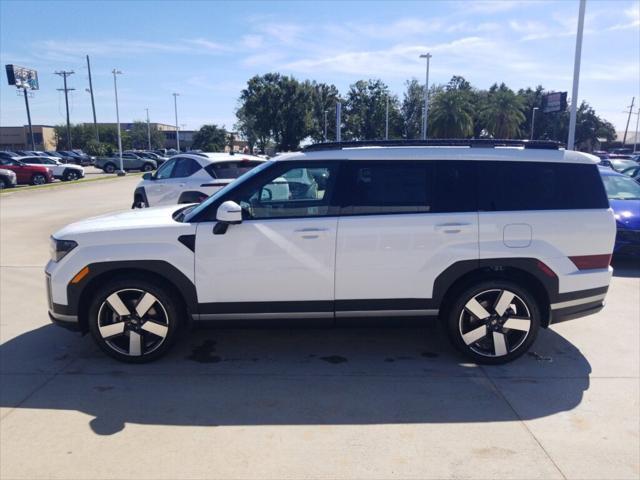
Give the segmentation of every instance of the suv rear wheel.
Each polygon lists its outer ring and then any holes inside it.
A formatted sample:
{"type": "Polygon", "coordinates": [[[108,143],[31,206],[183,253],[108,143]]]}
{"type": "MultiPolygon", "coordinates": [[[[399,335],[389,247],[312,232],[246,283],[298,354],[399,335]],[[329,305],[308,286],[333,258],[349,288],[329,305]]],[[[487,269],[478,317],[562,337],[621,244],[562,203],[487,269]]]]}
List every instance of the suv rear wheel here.
{"type": "Polygon", "coordinates": [[[89,328],[95,341],[102,350],[117,360],[132,363],[144,363],[158,358],[168,350],[175,339],[180,320],[179,313],[179,303],[165,288],[153,282],[142,279],[130,278],[109,282],[97,292],[89,310],[89,328]]]}
{"type": "Polygon", "coordinates": [[[475,362],[485,364],[501,364],[514,360],[526,352],[534,341],[540,326],[540,310],[533,296],[517,284],[509,281],[495,280],[478,283],[462,292],[449,310],[446,317],[448,334],[455,347],[475,362]]]}

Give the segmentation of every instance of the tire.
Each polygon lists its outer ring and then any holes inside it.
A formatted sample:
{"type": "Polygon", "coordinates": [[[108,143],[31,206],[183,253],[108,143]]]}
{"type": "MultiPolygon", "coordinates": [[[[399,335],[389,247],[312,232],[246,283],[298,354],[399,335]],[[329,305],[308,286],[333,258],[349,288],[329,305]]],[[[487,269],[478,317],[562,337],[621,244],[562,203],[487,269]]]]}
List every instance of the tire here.
{"type": "Polygon", "coordinates": [[[526,289],[513,282],[505,280],[490,280],[478,283],[464,290],[457,298],[445,314],[447,332],[454,347],[474,362],[482,364],[502,364],[512,361],[526,352],[534,342],[540,327],[541,319],[540,307],[532,294],[526,289]]]}
{"type": "Polygon", "coordinates": [[[63,180],[66,181],[72,181],[80,179],[80,175],[76,170],[72,169],[68,169],[64,172],[63,176],[63,180]]]}
{"type": "Polygon", "coordinates": [[[45,175],[37,173],[32,175],[31,182],[32,185],[43,185],[47,183],[47,179],[45,175]]]}
{"type": "Polygon", "coordinates": [[[148,206],[144,199],[141,196],[137,195],[134,199],[133,206],[132,204],[132,209],[138,209],[147,208],[148,206]]]}
{"type": "Polygon", "coordinates": [[[181,321],[179,302],[168,289],[153,281],[138,277],[111,280],[97,291],[90,306],[88,319],[89,329],[98,346],[108,355],[117,360],[128,363],[144,363],[157,359],[169,350],[175,340],[181,321]],[[135,309],[141,304],[146,306],[143,315],[135,309]]]}
{"type": "Polygon", "coordinates": [[[106,163],[108,164],[105,164],[103,169],[105,173],[111,174],[115,172],[116,171],[116,167],[115,164],[111,163],[106,163]]]}
{"type": "Polygon", "coordinates": [[[153,171],[155,168],[153,164],[149,163],[145,163],[142,167],[142,171],[147,172],[153,171]]]}
{"type": "Polygon", "coordinates": [[[9,188],[10,185],[6,182],[4,178],[0,178],[0,190],[7,188],[9,188]]]}

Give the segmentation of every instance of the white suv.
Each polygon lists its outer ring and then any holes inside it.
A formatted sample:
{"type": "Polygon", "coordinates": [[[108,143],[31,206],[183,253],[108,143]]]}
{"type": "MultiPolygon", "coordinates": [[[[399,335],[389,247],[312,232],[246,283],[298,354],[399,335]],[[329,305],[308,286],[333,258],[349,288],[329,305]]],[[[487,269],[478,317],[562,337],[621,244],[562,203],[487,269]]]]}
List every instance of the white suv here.
{"type": "Polygon", "coordinates": [[[27,157],[21,157],[15,158],[26,164],[31,165],[40,165],[45,166],[51,170],[54,178],[66,181],[71,181],[80,179],[85,176],[84,168],[81,166],[73,164],[68,164],[62,163],[57,157],[39,156],[31,156],[27,157]]]}
{"type": "Polygon", "coordinates": [[[476,363],[503,363],[520,356],[531,346],[539,328],[601,310],[612,273],[609,263],[615,236],[615,223],[596,164],[597,157],[558,148],[555,144],[536,142],[458,141],[444,147],[430,141],[361,147],[357,144],[320,144],[259,165],[197,206],[176,205],[94,218],[64,227],[52,236],[52,258],[46,268],[51,320],[67,327],[91,332],[101,349],[122,361],[141,362],[157,358],[170,347],[179,328],[207,321],[294,319],[340,324],[378,317],[440,317],[453,344],[476,363]]]}
{"type": "Polygon", "coordinates": [[[256,166],[264,162],[264,159],[251,155],[220,153],[203,153],[199,154],[179,154],[169,159],[154,173],[146,173],[134,192],[133,208],[140,208],[172,204],[196,203],[201,201],[256,166]]]}

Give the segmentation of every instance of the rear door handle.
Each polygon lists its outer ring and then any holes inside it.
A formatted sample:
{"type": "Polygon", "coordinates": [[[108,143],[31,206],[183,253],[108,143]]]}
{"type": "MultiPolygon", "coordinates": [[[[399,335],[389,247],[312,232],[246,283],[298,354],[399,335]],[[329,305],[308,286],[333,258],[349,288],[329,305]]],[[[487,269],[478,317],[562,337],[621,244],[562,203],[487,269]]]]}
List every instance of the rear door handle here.
{"type": "Polygon", "coordinates": [[[435,231],[443,233],[460,233],[469,230],[471,224],[467,223],[442,223],[444,224],[439,224],[435,226],[435,231]]]}
{"type": "Polygon", "coordinates": [[[329,231],[327,228],[315,228],[311,227],[309,228],[305,228],[294,230],[294,234],[295,233],[299,235],[305,239],[311,239],[318,238],[321,233],[329,231]]]}

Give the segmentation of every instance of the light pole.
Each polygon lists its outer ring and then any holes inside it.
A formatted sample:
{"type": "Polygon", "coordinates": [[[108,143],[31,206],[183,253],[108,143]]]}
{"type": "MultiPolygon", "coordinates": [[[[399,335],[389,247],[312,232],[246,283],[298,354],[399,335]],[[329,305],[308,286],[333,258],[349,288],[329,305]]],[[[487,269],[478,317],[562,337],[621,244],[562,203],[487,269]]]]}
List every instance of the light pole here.
{"type": "Polygon", "coordinates": [[[178,117],[177,104],[177,98],[179,95],[179,93],[173,93],[174,99],[175,122],[176,130],[176,145],[178,152],[180,152],[180,148],[179,129],[178,117]]]}
{"type": "Polygon", "coordinates": [[[575,140],[576,114],[577,112],[578,94],[581,54],[586,0],[580,0],[578,24],[576,40],[576,45],[574,63],[573,85],[572,92],[569,131],[567,143],[567,149],[574,150],[575,140]]]}
{"type": "Polygon", "coordinates": [[[337,102],[336,105],[336,142],[341,142],[341,102],[337,102]]]}
{"type": "Polygon", "coordinates": [[[120,169],[116,172],[118,176],[123,176],[126,174],[123,168],[122,147],[121,130],[119,118],[118,91],[117,93],[117,75],[122,74],[122,72],[114,68],[112,72],[114,80],[115,102],[116,106],[117,128],[118,143],[119,155],[119,165],[120,169]]]}
{"type": "Polygon", "coordinates": [[[151,136],[150,127],[149,114],[149,110],[150,109],[146,108],[147,120],[147,132],[148,142],[148,146],[149,152],[151,149],[151,136]]]}
{"type": "Polygon", "coordinates": [[[327,111],[325,108],[324,113],[324,142],[327,142],[327,111]]]}
{"type": "Polygon", "coordinates": [[[386,99],[385,122],[385,140],[388,140],[389,126],[389,98],[387,94],[386,99]]]}
{"type": "Polygon", "coordinates": [[[420,58],[426,58],[426,70],[425,91],[424,96],[425,98],[424,103],[423,126],[423,140],[427,139],[428,112],[429,102],[429,90],[428,92],[429,84],[429,76],[430,58],[433,56],[430,53],[422,54],[421,53],[420,58]]]}
{"type": "Polygon", "coordinates": [[[533,107],[532,112],[531,127],[530,140],[533,140],[534,133],[535,115],[536,111],[539,110],[539,107],[533,107]]]}
{"type": "Polygon", "coordinates": [[[633,153],[636,153],[637,149],[637,146],[639,142],[638,135],[638,129],[640,121],[640,110],[635,114],[637,118],[636,121],[635,133],[634,140],[634,146],[633,153]]]}

